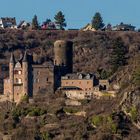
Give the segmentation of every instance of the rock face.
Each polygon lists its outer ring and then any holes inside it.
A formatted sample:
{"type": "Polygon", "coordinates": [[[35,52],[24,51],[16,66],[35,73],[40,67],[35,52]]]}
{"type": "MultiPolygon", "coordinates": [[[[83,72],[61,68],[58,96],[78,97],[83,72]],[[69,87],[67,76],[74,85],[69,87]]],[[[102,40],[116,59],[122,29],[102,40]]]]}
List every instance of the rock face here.
{"type": "Polygon", "coordinates": [[[138,129],[140,130],[140,89],[136,89],[136,90],[130,92],[126,92],[124,95],[120,104],[122,109],[126,115],[130,117],[133,125],[138,129]]]}
{"type": "Polygon", "coordinates": [[[66,100],[65,104],[69,106],[80,106],[82,104],[78,101],[74,100],[66,100]]]}
{"type": "Polygon", "coordinates": [[[12,140],[12,136],[10,135],[4,135],[3,138],[3,140],[12,140]]]}

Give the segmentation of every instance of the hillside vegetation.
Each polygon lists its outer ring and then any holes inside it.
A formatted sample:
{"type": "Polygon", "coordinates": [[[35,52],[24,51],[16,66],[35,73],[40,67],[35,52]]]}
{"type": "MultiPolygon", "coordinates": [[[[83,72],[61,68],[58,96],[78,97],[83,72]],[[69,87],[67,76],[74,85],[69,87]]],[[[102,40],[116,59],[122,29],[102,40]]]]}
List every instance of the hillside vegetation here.
{"type": "MultiPolygon", "coordinates": [[[[16,58],[19,58],[19,53],[27,49],[32,53],[34,53],[34,58],[40,63],[47,61],[53,61],[53,43],[58,39],[72,40],[74,43],[74,67],[73,65],[74,72],[95,72],[101,79],[108,78],[112,81],[112,86],[115,84],[121,86],[116,98],[105,97],[99,100],[85,101],[81,101],[82,105],[78,107],[65,105],[65,97],[59,93],[55,95],[47,94],[40,94],[33,98],[35,102],[29,103],[27,98],[24,98],[23,102],[17,106],[13,105],[10,103],[1,103],[0,114],[0,137],[12,137],[12,140],[48,140],[52,139],[57,140],[98,140],[138,140],[140,131],[137,124],[138,124],[140,116],[140,73],[140,33],[134,32],[93,32],[71,31],[34,31],[12,30],[0,30],[0,63],[1,69],[0,76],[1,80],[8,75],[8,64],[11,50],[15,52],[16,58]]],[[[1,85],[1,93],[2,91],[2,83],[1,85]]]]}

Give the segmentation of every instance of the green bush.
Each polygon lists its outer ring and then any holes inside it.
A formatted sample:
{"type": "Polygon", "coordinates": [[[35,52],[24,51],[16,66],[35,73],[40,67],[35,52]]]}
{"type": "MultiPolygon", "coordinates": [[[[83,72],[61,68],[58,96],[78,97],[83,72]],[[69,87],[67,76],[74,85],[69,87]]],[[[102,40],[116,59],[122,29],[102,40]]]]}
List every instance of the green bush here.
{"type": "Polygon", "coordinates": [[[29,116],[40,116],[46,114],[48,112],[46,110],[39,108],[32,108],[31,110],[30,108],[29,114],[28,112],[29,116]]]}
{"type": "Polygon", "coordinates": [[[79,111],[77,109],[71,108],[64,108],[64,112],[67,113],[77,113],[79,111]]]}
{"type": "Polygon", "coordinates": [[[107,118],[107,122],[108,126],[112,133],[116,133],[117,129],[117,127],[113,120],[111,116],[108,116],[107,118]]]}
{"type": "Polygon", "coordinates": [[[103,117],[101,116],[93,116],[91,120],[91,121],[93,125],[97,126],[101,125],[103,121],[103,117]]]}
{"type": "Polygon", "coordinates": [[[44,134],[43,132],[41,136],[42,140],[51,140],[52,139],[51,136],[48,132],[44,132],[44,134]]]}
{"type": "Polygon", "coordinates": [[[37,107],[29,108],[18,108],[18,107],[14,109],[12,113],[13,118],[17,118],[21,116],[27,116],[25,115],[34,116],[40,116],[45,114],[48,112],[44,109],[38,108],[37,107]]]}
{"type": "Polygon", "coordinates": [[[21,99],[21,101],[26,102],[30,101],[29,100],[29,96],[28,95],[24,95],[21,99]]]}
{"type": "Polygon", "coordinates": [[[138,114],[137,110],[135,106],[132,106],[130,110],[130,114],[131,114],[132,121],[136,121],[137,120],[137,116],[138,114]]]}
{"type": "Polygon", "coordinates": [[[96,126],[96,127],[101,126],[103,127],[101,128],[106,128],[103,130],[108,131],[111,133],[116,133],[117,131],[117,126],[114,122],[111,116],[93,116],[91,119],[92,124],[96,126]]]}
{"type": "Polygon", "coordinates": [[[134,71],[133,76],[133,83],[137,85],[140,85],[140,68],[138,68],[134,71]]]}

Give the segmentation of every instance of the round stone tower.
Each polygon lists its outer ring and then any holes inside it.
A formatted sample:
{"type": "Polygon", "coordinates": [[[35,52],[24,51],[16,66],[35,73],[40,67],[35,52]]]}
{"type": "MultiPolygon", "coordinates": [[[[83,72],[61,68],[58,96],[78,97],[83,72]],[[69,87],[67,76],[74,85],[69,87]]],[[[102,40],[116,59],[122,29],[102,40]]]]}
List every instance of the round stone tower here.
{"type": "Polygon", "coordinates": [[[59,66],[66,67],[68,71],[68,72],[72,72],[73,64],[73,42],[70,41],[58,40],[54,43],[54,64],[55,66],[59,66]]]}

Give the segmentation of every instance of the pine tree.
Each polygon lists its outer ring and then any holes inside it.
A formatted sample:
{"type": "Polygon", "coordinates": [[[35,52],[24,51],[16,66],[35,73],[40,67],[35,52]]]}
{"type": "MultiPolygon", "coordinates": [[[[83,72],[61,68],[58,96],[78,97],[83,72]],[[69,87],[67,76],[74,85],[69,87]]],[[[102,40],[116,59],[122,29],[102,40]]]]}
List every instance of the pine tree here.
{"type": "Polygon", "coordinates": [[[100,13],[99,12],[95,13],[95,14],[92,20],[92,27],[96,29],[97,30],[103,28],[104,26],[103,20],[100,13]]]}
{"type": "Polygon", "coordinates": [[[110,62],[113,68],[113,72],[114,72],[121,66],[125,65],[126,63],[126,57],[125,56],[127,52],[127,49],[122,40],[119,36],[114,42],[113,45],[113,50],[111,54],[111,58],[110,62]]]}
{"type": "Polygon", "coordinates": [[[32,29],[36,29],[35,30],[39,29],[39,25],[37,15],[34,15],[33,19],[32,20],[32,29]]]}
{"type": "Polygon", "coordinates": [[[61,11],[60,11],[55,15],[54,20],[55,18],[55,23],[58,25],[59,29],[63,30],[64,28],[62,27],[66,27],[65,17],[61,11]]]}

